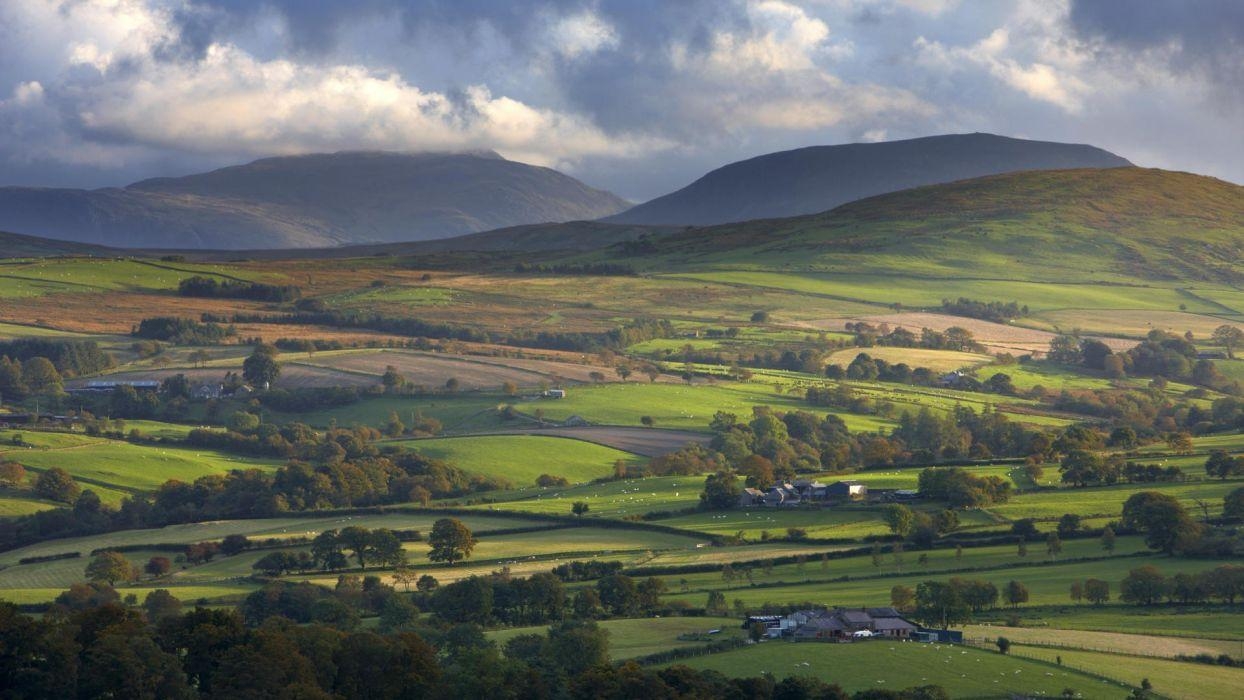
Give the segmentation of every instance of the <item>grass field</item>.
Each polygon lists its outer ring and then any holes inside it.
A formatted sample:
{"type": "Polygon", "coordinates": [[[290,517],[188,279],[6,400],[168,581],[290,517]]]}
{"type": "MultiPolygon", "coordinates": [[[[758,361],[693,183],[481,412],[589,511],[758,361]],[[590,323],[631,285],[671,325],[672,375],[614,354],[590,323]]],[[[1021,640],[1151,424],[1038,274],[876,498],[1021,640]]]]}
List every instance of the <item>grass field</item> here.
{"type": "Polygon", "coordinates": [[[1148,678],[1153,685],[1155,693],[1172,698],[1193,700],[1234,699],[1240,697],[1240,690],[1244,685],[1244,669],[1173,661],[1153,658],[1137,659],[1132,657],[1096,652],[1049,649],[1029,646],[1012,647],[1012,654],[1017,658],[1029,658],[1049,662],[1061,657],[1065,669],[1088,669],[1092,672],[1122,683],[1139,685],[1142,678],[1148,678]]]}
{"type": "Polygon", "coordinates": [[[508,480],[513,485],[532,486],[538,476],[545,474],[563,477],[576,484],[612,474],[614,463],[619,460],[631,464],[639,464],[647,461],[632,454],[595,444],[573,439],[528,435],[508,436],[485,436],[403,441],[396,443],[431,457],[448,461],[469,472],[508,480]]]}
{"type": "MultiPolygon", "coordinates": [[[[610,657],[616,661],[640,657],[673,648],[697,646],[702,642],[678,641],[678,636],[684,634],[704,634],[711,630],[720,630],[712,639],[742,636],[741,624],[738,618],[704,617],[673,617],[663,618],[605,620],[597,624],[608,633],[610,657]]],[[[507,628],[488,632],[487,637],[502,647],[511,638],[525,634],[544,634],[548,626],[507,628]]]]}
{"type": "Polygon", "coordinates": [[[828,356],[826,364],[836,364],[846,368],[859,354],[864,353],[875,359],[883,360],[892,364],[905,363],[912,367],[925,367],[938,372],[948,372],[954,370],[977,367],[991,362],[993,358],[983,354],[919,348],[873,347],[841,350],[828,356]]]}
{"type": "Polygon", "coordinates": [[[482,510],[496,509],[519,512],[569,514],[571,506],[576,501],[586,502],[589,506],[588,518],[616,518],[628,515],[641,515],[648,512],[675,510],[693,507],[698,504],[704,481],[704,476],[676,476],[626,480],[578,486],[563,489],[530,487],[509,492],[493,492],[488,495],[499,503],[474,506],[482,510]]]}
{"type": "MultiPolygon", "coordinates": [[[[1030,592],[1029,605],[1058,605],[1070,602],[1068,591],[1072,581],[1098,578],[1110,581],[1112,598],[1117,598],[1120,583],[1130,569],[1151,563],[1170,575],[1180,571],[1191,573],[1221,565],[1222,561],[1188,560],[1173,561],[1161,556],[1120,557],[1088,562],[1050,563],[1042,547],[1033,545],[1026,558],[1014,557],[1015,567],[957,574],[966,577],[990,581],[1001,590],[1011,579],[1023,583],[1030,592]]],[[[826,605],[873,606],[888,603],[888,592],[893,585],[915,586],[928,579],[945,580],[949,575],[921,571],[915,551],[904,554],[904,574],[895,574],[897,567],[889,555],[883,556],[883,571],[891,575],[881,578],[869,578],[840,581],[816,580],[803,582],[809,575],[787,577],[789,572],[776,569],[770,574],[753,573],[753,585],[737,583],[725,593],[728,599],[742,599],[747,606],[756,607],[766,603],[792,603],[815,602],[826,605]]],[[[683,598],[695,604],[703,604],[704,592],[674,594],[673,598],[683,598]]],[[[808,572],[812,573],[820,564],[808,563],[808,572]]],[[[830,561],[830,572],[835,565],[830,561]]]]}
{"type": "Polygon", "coordinates": [[[849,644],[767,642],[737,650],[697,657],[678,662],[696,669],[716,671],[734,677],[757,676],[767,672],[777,678],[795,675],[813,676],[839,685],[848,692],[878,689],[897,691],[909,687],[934,684],[944,687],[952,697],[1001,698],[1017,695],[1028,697],[1060,695],[1065,688],[1074,688],[1082,698],[1120,698],[1128,693],[1128,684],[1106,683],[1098,676],[1040,662],[967,647],[894,641],[879,639],[849,644]]]}
{"type": "Polygon", "coordinates": [[[73,434],[22,432],[23,439],[35,446],[33,450],[9,446],[11,431],[0,431],[0,457],[17,461],[26,466],[38,470],[61,467],[85,485],[110,487],[115,490],[153,490],[167,480],[176,479],[188,482],[202,476],[245,468],[274,469],[279,462],[254,458],[245,458],[205,449],[195,449],[161,445],[144,445],[73,434]]]}

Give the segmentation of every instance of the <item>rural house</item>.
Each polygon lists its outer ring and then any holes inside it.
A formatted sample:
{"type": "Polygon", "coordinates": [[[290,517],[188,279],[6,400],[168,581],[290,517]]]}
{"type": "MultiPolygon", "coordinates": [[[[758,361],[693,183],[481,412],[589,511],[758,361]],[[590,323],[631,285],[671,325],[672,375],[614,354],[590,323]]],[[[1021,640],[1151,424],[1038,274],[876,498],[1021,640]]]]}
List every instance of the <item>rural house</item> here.
{"type": "Polygon", "coordinates": [[[901,616],[900,612],[890,607],[861,609],[836,608],[828,610],[806,610],[793,613],[785,618],[788,622],[770,628],[780,630],[781,634],[791,637],[797,641],[844,641],[877,636],[901,639],[913,638],[922,628],[901,616]]]}

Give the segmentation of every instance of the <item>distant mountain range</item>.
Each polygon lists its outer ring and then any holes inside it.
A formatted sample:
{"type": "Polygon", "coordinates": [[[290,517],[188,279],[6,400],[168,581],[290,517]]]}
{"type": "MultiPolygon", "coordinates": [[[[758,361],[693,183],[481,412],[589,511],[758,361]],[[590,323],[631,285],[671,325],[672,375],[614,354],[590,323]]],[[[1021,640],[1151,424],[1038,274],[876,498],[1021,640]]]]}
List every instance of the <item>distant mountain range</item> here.
{"type": "Polygon", "coordinates": [[[623,210],[629,203],[610,193],[595,189],[554,170],[510,161],[494,153],[433,153],[413,154],[350,152],[272,158],[192,176],[145,180],[126,187],[91,190],[0,187],[0,228],[42,237],[121,247],[184,249],[296,248],[379,242],[423,241],[533,223],[597,219],[623,210]]]}
{"type": "Polygon", "coordinates": [[[604,219],[614,223],[700,226],[759,219],[798,216],[821,212],[866,197],[922,186],[1017,171],[1083,168],[1108,168],[1132,165],[1126,159],[1092,146],[1027,140],[979,133],[935,136],[899,141],[809,147],[765,155],[726,165],[707,174],[686,187],[604,219]]]}

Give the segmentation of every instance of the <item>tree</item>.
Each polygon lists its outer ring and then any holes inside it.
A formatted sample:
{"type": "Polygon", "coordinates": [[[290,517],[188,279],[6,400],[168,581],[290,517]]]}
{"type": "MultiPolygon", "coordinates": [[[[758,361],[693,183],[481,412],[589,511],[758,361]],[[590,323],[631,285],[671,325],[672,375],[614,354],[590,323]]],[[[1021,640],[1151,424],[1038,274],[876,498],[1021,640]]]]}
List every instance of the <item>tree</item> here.
{"type": "Polygon", "coordinates": [[[1103,529],[1100,541],[1103,549],[1108,552],[1113,552],[1116,546],[1116,535],[1114,529],[1108,525],[1103,529]]]}
{"type": "Polygon", "coordinates": [[[213,358],[210,353],[203,349],[198,349],[188,354],[187,359],[197,367],[202,367],[213,358]]]}
{"type": "Polygon", "coordinates": [[[1051,362],[1067,365],[1076,365],[1082,361],[1080,343],[1075,337],[1067,335],[1058,335],[1050,341],[1047,357],[1051,362]]]}
{"type": "Polygon", "coordinates": [[[896,585],[891,588],[890,597],[892,606],[900,611],[905,612],[910,611],[915,601],[915,592],[911,587],[900,585],[896,585]]]}
{"type": "Polygon", "coordinates": [[[1244,487],[1239,487],[1227,494],[1224,498],[1223,516],[1226,518],[1244,518],[1244,487]]]}
{"type": "Polygon", "coordinates": [[[407,381],[404,375],[399,372],[396,367],[392,365],[387,365],[384,373],[381,378],[381,383],[385,388],[385,392],[392,393],[397,391],[406,385],[407,381]]]}
{"type": "Polygon", "coordinates": [[[1081,516],[1071,513],[1067,513],[1060,517],[1056,530],[1059,537],[1066,538],[1074,536],[1079,530],[1081,526],[1081,516]]]}
{"type": "Polygon", "coordinates": [[[17,488],[24,484],[26,479],[26,470],[20,463],[13,461],[0,461],[0,485],[9,488],[17,488]]]}
{"type": "Polygon", "coordinates": [[[1021,603],[1026,603],[1029,599],[1029,592],[1025,585],[1015,580],[1010,580],[1004,588],[1005,599],[1013,608],[1017,608],[1021,603]]]}
{"type": "Polygon", "coordinates": [[[736,474],[731,471],[722,471],[707,476],[704,489],[700,496],[701,506],[706,509],[715,510],[727,509],[738,505],[740,495],[742,491],[736,474]]]}
{"type": "Polygon", "coordinates": [[[275,347],[264,344],[257,345],[253,352],[243,363],[243,371],[242,375],[246,382],[253,386],[262,388],[270,386],[278,377],[281,370],[276,358],[277,351],[275,347]]]}
{"type": "Polygon", "coordinates": [[[1052,560],[1057,558],[1058,554],[1060,554],[1062,550],[1062,545],[1061,540],[1056,532],[1051,532],[1047,537],[1047,554],[1052,560]]]}
{"type": "Polygon", "coordinates": [[[367,551],[370,559],[380,565],[393,567],[404,565],[406,561],[406,554],[398,537],[393,531],[387,528],[376,528],[371,531],[368,538],[367,551]]]}
{"type": "Polygon", "coordinates": [[[883,517],[892,533],[905,537],[910,533],[913,527],[915,519],[914,513],[909,507],[899,504],[891,504],[884,507],[883,512],[883,517]]]}
{"type": "Polygon", "coordinates": [[[581,517],[590,510],[590,505],[584,501],[577,501],[572,504],[572,513],[577,516],[581,517]]]}
{"type": "Polygon", "coordinates": [[[51,361],[43,357],[33,357],[22,364],[22,380],[29,392],[36,395],[58,395],[64,393],[61,376],[51,361]]]}
{"type": "Polygon", "coordinates": [[[167,557],[159,556],[155,556],[150,558],[144,566],[144,571],[154,578],[165,575],[171,570],[172,566],[171,560],[167,557]]]}
{"type": "Polygon", "coordinates": [[[1200,536],[1202,528],[1190,518],[1179,501],[1170,495],[1155,491],[1144,491],[1132,495],[1124,504],[1122,523],[1144,533],[1146,546],[1170,554],[1183,549],[1195,542],[1200,536]]]}
{"type": "Polygon", "coordinates": [[[446,390],[451,393],[455,392],[459,389],[460,385],[460,380],[455,377],[451,377],[446,380],[445,385],[444,384],[446,390]]]}
{"type": "Polygon", "coordinates": [[[365,570],[371,541],[371,532],[365,528],[357,526],[343,528],[338,535],[338,541],[343,549],[352,552],[359,564],[361,570],[365,570]]]}
{"type": "Polygon", "coordinates": [[[1085,581],[1084,586],[1084,596],[1091,604],[1099,606],[1109,601],[1110,597],[1110,589],[1109,582],[1100,579],[1090,578],[1085,581]]]}
{"type": "Polygon", "coordinates": [[[645,426],[650,428],[655,425],[655,421],[652,416],[647,415],[643,415],[640,419],[641,424],[645,426]]]}
{"type": "Polygon", "coordinates": [[[224,537],[220,544],[221,552],[228,556],[233,556],[242,552],[251,546],[251,542],[245,535],[237,534],[231,534],[224,537]]]}
{"type": "Polygon", "coordinates": [[[1217,345],[1222,346],[1225,350],[1229,359],[1234,359],[1234,349],[1244,343],[1244,331],[1237,327],[1232,325],[1224,324],[1214,329],[1211,336],[1212,341],[1217,345]]]}
{"type": "Polygon", "coordinates": [[[1205,471],[1211,476],[1216,476],[1224,480],[1229,476],[1241,473],[1244,469],[1244,467],[1238,459],[1234,458],[1224,450],[1216,449],[1211,452],[1205,463],[1205,471]]]}
{"type": "Polygon", "coordinates": [[[1004,655],[1008,654],[1011,644],[1008,638],[1004,637],[998,637],[995,642],[996,645],[1000,653],[1004,655]]]}
{"type": "Polygon", "coordinates": [[[405,432],[406,428],[405,424],[401,421],[396,411],[391,411],[387,422],[384,429],[385,436],[394,438],[399,437],[405,432]]]}
{"type": "Polygon", "coordinates": [[[439,587],[439,583],[437,579],[429,574],[421,575],[416,583],[416,590],[422,593],[428,593],[434,591],[439,587]]]}
{"type": "Polygon", "coordinates": [[[148,593],[143,602],[143,607],[150,622],[157,623],[164,619],[180,616],[182,605],[180,600],[175,597],[166,589],[158,589],[148,593]]]}
{"type": "Polygon", "coordinates": [[[916,586],[916,603],[913,615],[916,619],[928,625],[939,625],[943,628],[970,620],[971,608],[962,595],[961,587],[938,581],[925,581],[916,586]]]}
{"type": "Polygon", "coordinates": [[[468,527],[456,518],[443,518],[435,522],[429,536],[430,551],[428,557],[431,561],[446,562],[452,565],[456,562],[469,557],[477,541],[468,527]]]}
{"type": "Polygon", "coordinates": [[[1168,591],[1168,584],[1165,576],[1154,565],[1144,565],[1130,571],[1121,583],[1120,590],[1120,599],[1126,602],[1142,605],[1150,605],[1161,601],[1168,591]]]}
{"type": "Polygon", "coordinates": [[[81,490],[68,472],[58,467],[52,467],[40,474],[36,480],[34,490],[40,496],[47,499],[67,503],[72,503],[80,496],[81,490]]]}
{"type": "Polygon", "coordinates": [[[1085,590],[1084,583],[1076,579],[1070,586],[1069,591],[1070,598],[1076,603],[1078,604],[1085,598],[1085,590]]]}
{"type": "Polygon", "coordinates": [[[106,551],[98,553],[85,568],[85,574],[88,580],[95,582],[107,582],[110,586],[119,581],[129,581],[135,578],[134,568],[124,555],[115,551],[106,551]]]}

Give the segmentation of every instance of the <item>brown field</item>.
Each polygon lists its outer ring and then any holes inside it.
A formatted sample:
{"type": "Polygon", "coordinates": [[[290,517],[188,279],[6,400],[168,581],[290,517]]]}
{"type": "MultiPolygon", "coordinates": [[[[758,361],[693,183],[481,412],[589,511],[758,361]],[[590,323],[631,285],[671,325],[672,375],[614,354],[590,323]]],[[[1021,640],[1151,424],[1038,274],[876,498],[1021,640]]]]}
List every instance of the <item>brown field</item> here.
{"type": "Polygon", "coordinates": [[[1214,656],[1238,654],[1241,644],[1237,641],[1192,638],[1046,628],[1019,628],[978,625],[969,625],[964,628],[965,636],[992,640],[1003,636],[1014,642],[1022,644],[1053,645],[1063,647],[1140,656],[1172,658],[1182,655],[1210,654],[1214,656]]]}
{"type": "MultiPolygon", "coordinates": [[[[343,386],[355,386],[360,387],[378,384],[378,380],[374,377],[295,363],[284,363],[274,388],[291,389],[343,386]]],[[[237,367],[180,368],[172,367],[166,368],[116,372],[104,375],[100,379],[108,381],[160,381],[177,374],[184,374],[194,383],[217,383],[222,382],[226,371],[240,371],[240,361],[237,367]]],[[[67,381],[65,387],[70,389],[82,386],[93,379],[84,378],[67,381]]]]}
{"type": "MultiPolygon", "coordinates": [[[[387,366],[392,365],[412,384],[430,386],[441,386],[450,378],[457,378],[464,389],[496,388],[508,381],[527,387],[538,385],[542,382],[591,382],[590,372],[602,372],[608,380],[619,380],[613,368],[583,364],[524,358],[431,353],[405,350],[365,351],[319,354],[306,363],[328,368],[378,376],[384,373],[387,366]]],[[[663,377],[667,381],[675,381],[669,377],[663,377]]]]}
{"type": "Polygon", "coordinates": [[[1079,329],[1090,332],[1104,333],[1142,338],[1154,329],[1180,334],[1190,331],[1197,337],[1206,338],[1219,326],[1229,324],[1244,327],[1239,321],[1206,315],[1172,311],[1126,310],[1061,310],[1042,313],[1034,317],[1023,319],[1024,324],[1042,328],[1070,330],[1079,329]]]}
{"type": "MultiPolygon", "coordinates": [[[[904,312],[888,314],[863,316],[847,320],[862,321],[876,325],[887,324],[892,328],[902,327],[917,333],[924,327],[939,331],[955,326],[967,329],[991,352],[1029,353],[1045,351],[1055,334],[1049,331],[944,314],[920,312],[904,312]]],[[[843,330],[844,319],[826,319],[815,323],[814,327],[826,330],[843,330]]],[[[1135,345],[1134,341],[1111,338],[1099,338],[1115,350],[1127,349],[1135,345]]]]}

